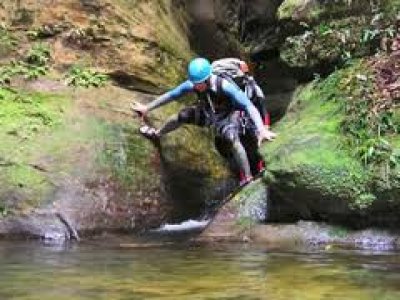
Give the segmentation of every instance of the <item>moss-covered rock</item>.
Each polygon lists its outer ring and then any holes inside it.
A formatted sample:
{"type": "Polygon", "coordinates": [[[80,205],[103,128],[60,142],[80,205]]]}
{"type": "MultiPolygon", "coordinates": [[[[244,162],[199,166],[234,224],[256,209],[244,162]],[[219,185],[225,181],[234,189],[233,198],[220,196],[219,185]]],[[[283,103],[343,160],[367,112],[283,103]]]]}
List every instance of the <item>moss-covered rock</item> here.
{"type": "Polygon", "coordinates": [[[154,87],[168,87],[180,80],[182,71],[191,54],[185,27],[185,12],[172,4],[170,0],[156,1],[133,1],[116,0],[82,1],[74,0],[67,3],[43,1],[38,2],[30,1],[18,4],[13,1],[5,0],[0,7],[1,26],[8,28],[20,42],[20,51],[35,40],[44,40],[50,47],[53,54],[54,68],[62,70],[69,66],[78,64],[91,66],[116,75],[123,73],[147,83],[154,87]]]}
{"type": "MultiPolygon", "coordinates": [[[[14,218],[18,228],[18,217],[25,213],[34,218],[39,210],[48,213],[63,212],[79,230],[113,229],[132,230],[157,226],[171,216],[171,211],[178,205],[166,196],[166,187],[185,178],[185,191],[203,185],[203,192],[198,194],[196,199],[210,194],[209,186],[225,174],[220,162],[214,168],[215,152],[211,152],[208,133],[182,130],[163,141],[163,156],[159,156],[154,146],[137,133],[138,122],[132,122],[129,105],[132,98],[144,102],[152,100],[156,96],[147,96],[107,85],[103,88],[86,90],[66,87],[64,81],[69,68],[78,65],[109,74],[116,82],[133,89],[137,88],[156,93],[164,90],[182,79],[185,65],[191,54],[187,39],[185,12],[170,1],[73,1],[46,6],[46,2],[25,2],[17,5],[14,1],[3,1],[0,6],[2,56],[0,62],[0,122],[2,126],[0,152],[0,223],[0,235],[6,233],[10,218],[14,218]],[[44,45],[49,50],[44,67],[46,72],[36,69],[38,81],[26,81],[25,58],[31,47],[36,44],[44,45]],[[184,177],[171,178],[174,169],[186,169],[184,177]],[[193,143],[194,137],[200,141],[193,143]]],[[[163,121],[180,108],[176,105],[161,111],[157,116],[163,121]]],[[[196,202],[194,210],[204,203],[196,202]]],[[[180,199],[187,198],[187,192],[180,199]]],[[[55,216],[51,220],[59,222],[55,216]]]]}
{"type": "MultiPolygon", "coordinates": [[[[160,169],[152,157],[156,157],[155,149],[139,136],[136,131],[137,124],[132,123],[131,118],[120,114],[117,109],[123,110],[129,104],[129,92],[110,87],[90,91],[80,90],[74,91],[65,87],[56,93],[21,92],[15,89],[1,89],[0,124],[5,129],[0,135],[3,142],[0,148],[0,205],[3,217],[16,217],[26,214],[29,220],[34,220],[38,210],[43,210],[48,214],[58,212],[66,214],[76,228],[83,231],[101,228],[131,230],[159,225],[167,216],[169,207],[162,200],[160,169]]],[[[0,222],[0,234],[6,234],[2,225],[10,223],[7,218],[0,222]]],[[[54,222],[58,222],[57,218],[52,217],[54,222]]],[[[40,229],[45,232],[45,228],[40,229]]]]}
{"type": "Polygon", "coordinates": [[[309,23],[318,23],[322,21],[326,21],[333,18],[338,18],[353,15],[367,15],[380,12],[380,10],[390,14],[396,14],[400,6],[399,0],[386,0],[377,2],[366,0],[335,0],[331,1],[317,0],[285,0],[278,9],[277,13],[278,19],[283,20],[291,19],[290,20],[309,23]]]}
{"type": "Polygon", "coordinates": [[[396,16],[395,12],[399,5],[392,1],[385,1],[372,5],[370,1],[316,1],[284,1],[279,10],[280,15],[285,15],[285,19],[290,17],[294,21],[298,22],[298,26],[303,28],[302,34],[289,36],[280,48],[280,58],[291,67],[298,68],[316,73],[328,74],[337,66],[342,64],[350,59],[368,56],[374,53],[381,47],[380,40],[393,36],[394,28],[394,20],[396,16]]]}
{"type": "Polygon", "coordinates": [[[48,191],[52,184],[46,180],[41,170],[31,159],[32,151],[39,146],[36,142],[37,137],[41,135],[46,135],[53,129],[58,128],[61,124],[61,112],[64,108],[66,103],[55,96],[37,93],[30,94],[26,93],[22,93],[11,89],[1,88],[0,93],[1,103],[0,124],[3,129],[0,135],[2,142],[0,153],[0,160],[2,164],[0,195],[1,199],[7,203],[2,205],[9,210],[17,207],[21,209],[27,206],[36,206],[42,201],[48,197],[48,191]]]}
{"type": "MultiPolygon", "coordinates": [[[[352,108],[352,101],[362,96],[358,92],[369,74],[368,63],[364,60],[344,70],[335,72],[326,79],[318,83],[313,83],[301,88],[297,92],[286,116],[274,128],[279,134],[277,140],[267,145],[264,149],[268,167],[266,178],[270,185],[272,192],[271,200],[272,218],[276,220],[293,220],[299,218],[339,222],[355,226],[377,225],[396,226],[400,221],[400,216],[397,212],[399,205],[399,161],[395,162],[392,167],[386,167],[386,173],[382,173],[382,168],[386,163],[366,164],[357,148],[363,143],[368,143],[368,139],[359,139],[346,129],[353,112],[358,113],[358,119],[349,122],[362,122],[363,116],[359,106],[352,108]]],[[[390,145],[393,159],[397,160],[395,153],[399,151],[397,142],[398,136],[395,132],[385,134],[385,138],[390,145]]],[[[369,99],[364,99],[365,104],[369,99]]],[[[370,118],[368,122],[374,122],[370,118]]]]}
{"type": "Polygon", "coordinates": [[[342,63],[351,58],[369,55],[374,50],[370,43],[371,41],[360,42],[364,32],[369,28],[369,20],[364,17],[350,17],[350,18],[323,23],[315,27],[311,30],[307,30],[301,35],[287,38],[281,49],[281,57],[289,66],[298,68],[313,69],[317,72],[325,70],[330,70],[332,66],[342,63]]]}
{"type": "MultiPolygon", "coordinates": [[[[0,62],[0,83],[4,88],[0,89],[0,122],[6,130],[0,136],[5,142],[0,145],[0,219],[0,235],[7,231],[4,226],[11,217],[18,221],[22,213],[39,218],[36,212],[44,209],[46,213],[63,212],[81,230],[115,229],[130,230],[157,226],[171,216],[184,218],[200,212],[206,198],[214,195],[214,186],[228,175],[213,149],[212,140],[208,131],[192,128],[184,128],[162,140],[161,156],[153,145],[137,133],[139,122],[132,122],[129,105],[132,98],[142,102],[152,101],[156,94],[175,84],[183,78],[187,60],[192,56],[187,40],[186,13],[170,1],[149,1],[101,0],[96,1],[74,1],[67,3],[57,3],[44,9],[46,2],[24,2],[19,5],[12,1],[3,1],[0,7],[2,37],[0,43],[8,46],[0,62]],[[26,59],[34,45],[40,45],[46,50],[45,63],[28,70],[26,59]],[[155,95],[144,95],[112,86],[101,78],[107,72],[115,82],[131,89],[145,90],[155,95]],[[86,89],[66,87],[65,78],[70,82],[83,82],[82,86],[107,85],[99,89],[86,89]],[[31,71],[37,72],[35,81],[26,80],[31,71]]],[[[158,126],[183,105],[170,105],[155,114],[158,126]]],[[[43,58],[42,53],[35,51],[35,58],[43,58]]],[[[53,222],[60,222],[53,213],[53,222]]]]}
{"type": "Polygon", "coordinates": [[[359,14],[369,14],[375,8],[373,3],[368,0],[336,0],[332,1],[314,0],[285,0],[279,8],[277,13],[279,19],[291,19],[295,21],[301,21],[309,23],[316,22],[329,19],[334,17],[338,17],[359,14]]]}

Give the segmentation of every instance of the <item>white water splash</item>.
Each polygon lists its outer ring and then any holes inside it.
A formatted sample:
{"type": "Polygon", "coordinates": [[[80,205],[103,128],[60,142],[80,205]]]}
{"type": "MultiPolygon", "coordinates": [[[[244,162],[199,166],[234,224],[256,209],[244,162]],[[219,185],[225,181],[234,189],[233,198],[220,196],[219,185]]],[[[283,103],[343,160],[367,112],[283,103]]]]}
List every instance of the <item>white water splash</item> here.
{"type": "Polygon", "coordinates": [[[160,232],[173,232],[184,231],[197,230],[205,228],[208,224],[209,220],[202,221],[192,220],[188,220],[181,223],[175,224],[165,224],[158,229],[157,229],[153,231],[160,232]]]}

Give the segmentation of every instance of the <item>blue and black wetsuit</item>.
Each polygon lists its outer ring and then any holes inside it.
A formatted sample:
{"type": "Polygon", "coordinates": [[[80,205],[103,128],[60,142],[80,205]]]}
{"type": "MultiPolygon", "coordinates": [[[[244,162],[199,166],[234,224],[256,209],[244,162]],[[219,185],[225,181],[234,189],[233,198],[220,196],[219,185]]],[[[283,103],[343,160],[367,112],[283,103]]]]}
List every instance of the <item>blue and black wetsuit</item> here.
{"type": "MultiPolygon", "coordinates": [[[[180,111],[178,115],[170,119],[159,131],[161,135],[166,134],[183,124],[193,124],[199,126],[209,126],[215,129],[217,136],[229,144],[236,162],[243,177],[251,177],[250,167],[247,156],[239,137],[239,132],[240,126],[237,121],[237,114],[241,111],[245,111],[255,125],[256,132],[263,130],[263,122],[258,111],[246,95],[239,87],[225,79],[215,75],[211,75],[207,91],[198,94],[199,101],[198,105],[185,108],[180,111]]],[[[148,112],[149,111],[179,98],[184,95],[195,91],[192,81],[185,81],[174,89],[166,93],[147,105],[148,112]]]]}
{"type": "MultiPolygon", "coordinates": [[[[186,108],[180,111],[178,115],[178,121],[181,123],[192,124],[200,126],[213,126],[219,129],[221,123],[233,113],[237,111],[245,111],[255,125],[255,131],[262,130],[263,122],[258,111],[243,91],[241,91],[238,87],[227,80],[211,74],[209,89],[203,93],[197,93],[199,100],[199,105],[186,108]]],[[[162,95],[152,102],[147,105],[148,112],[177,99],[188,93],[195,92],[193,83],[190,81],[185,81],[174,89],[162,95]]],[[[163,131],[161,130],[163,135],[167,133],[171,130],[163,131]]]]}
{"type": "MultiPolygon", "coordinates": [[[[265,163],[262,156],[259,151],[259,148],[256,127],[254,123],[248,115],[244,111],[240,111],[238,122],[239,124],[239,135],[241,142],[245,149],[248,157],[252,174],[255,175],[259,174],[265,167],[265,163]]],[[[269,115],[266,106],[265,96],[262,90],[253,77],[248,75],[246,75],[236,79],[234,78],[227,78],[227,80],[233,81],[240,89],[244,91],[247,96],[252,102],[259,112],[262,118],[264,125],[270,125],[269,115]]],[[[230,165],[233,170],[238,167],[232,162],[232,153],[229,144],[227,144],[225,140],[217,136],[215,139],[215,145],[219,153],[227,159],[230,163],[230,165]]]]}

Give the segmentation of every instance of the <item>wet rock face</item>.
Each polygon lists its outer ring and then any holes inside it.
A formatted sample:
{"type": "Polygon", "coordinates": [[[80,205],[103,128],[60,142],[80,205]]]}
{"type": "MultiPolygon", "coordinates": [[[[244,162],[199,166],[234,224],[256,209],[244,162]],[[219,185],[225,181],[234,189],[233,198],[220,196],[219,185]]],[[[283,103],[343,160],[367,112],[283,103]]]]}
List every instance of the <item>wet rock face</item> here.
{"type": "MultiPolygon", "coordinates": [[[[270,103],[269,108],[274,120],[278,119],[285,113],[292,92],[297,84],[297,79],[292,69],[288,67],[279,60],[278,48],[284,41],[285,34],[280,28],[276,18],[276,12],[282,1],[277,0],[263,1],[245,1],[239,0],[225,1],[191,1],[185,5],[191,16],[191,24],[189,28],[191,35],[191,44],[196,52],[211,59],[218,59],[224,57],[238,56],[253,62],[255,66],[254,70],[256,78],[267,94],[270,103]]],[[[293,31],[292,25],[285,26],[284,31],[293,31]]]]}
{"type": "Polygon", "coordinates": [[[400,217],[398,213],[400,206],[399,202],[391,198],[399,192],[392,190],[378,195],[382,197],[387,196],[392,200],[387,200],[383,198],[376,200],[366,208],[361,209],[351,204],[354,200],[354,196],[349,191],[348,195],[330,193],[322,186],[320,190],[314,187],[309,183],[291,185],[285,184],[285,180],[289,180],[293,179],[297,176],[303,176],[300,174],[292,174],[292,178],[286,173],[282,174],[276,174],[279,179],[279,184],[270,184],[271,195],[270,208],[270,221],[275,222],[295,222],[299,220],[308,220],[329,222],[332,224],[338,224],[358,229],[372,227],[380,227],[393,229],[397,228],[400,223],[400,217]]]}
{"type": "Polygon", "coordinates": [[[75,0],[64,2],[48,0],[38,1],[18,1],[4,0],[0,7],[0,24],[10,28],[22,39],[30,38],[25,44],[41,41],[50,44],[54,57],[54,62],[61,70],[78,63],[88,63],[109,73],[120,72],[133,75],[137,78],[154,86],[165,88],[180,80],[182,71],[186,62],[191,57],[191,52],[184,28],[184,13],[170,1],[139,1],[135,2],[108,0],[75,0]]]}
{"type": "Polygon", "coordinates": [[[198,239],[201,240],[211,241],[215,240],[242,241],[248,239],[248,233],[249,229],[256,225],[269,220],[269,200],[268,189],[264,184],[262,179],[258,179],[242,189],[240,193],[235,194],[233,198],[221,206],[221,204],[214,206],[213,210],[210,210],[208,215],[211,216],[210,223],[202,233],[198,239]],[[214,207],[219,207],[217,211],[214,207]]]}
{"type": "MultiPolygon", "coordinates": [[[[158,226],[168,218],[173,204],[164,197],[154,148],[136,133],[137,124],[128,111],[130,99],[145,101],[145,95],[109,86],[103,90],[99,89],[74,91],[72,97],[67,86],[57,89],[57,84],[47,85],[49,81],[38,81],[24,87],[40,89],[42,97],[46,91],[45,87],[49,88],[44,99],[31,92],[32,102],[42,104],[42,116],[53,111],[50,103],[57,103],[55,111],[64,113],[57,118],[57,127],[47,126],[45,135],[41,134],[43,129],[39,126],[22,141],[4,132],[0,149],[0,236],[13,237],[29,237],[50,240],[68,240],[71,234],[56,215],[61,212],[78,233],[109,231],[137,231],[158,226]],[[99,107],[98,98],[111,105],[106,109],[99,107]],[[26,153],[19,152],[20,147],[25,147],[26,153]],[[15,148],[19,150],[6,150],[15,148]]],[[[28,117],[16,114],[12,121],[16,124],[33,122],[28,117]]],[[[10,107],[10,100],[6,98],[2,100],[10,107]]],[[[23,128],[15,126],[16,133],[21,132],[23,128]]],[[[2,123],[6,129],[11,126],[7,123],[2,123]]],[[[29,110],[29,105],[24,102],[24,107],[29,110]]]]}
{"type": "Polygon", "coordinates": [[[279,41],[279,37],[276,33],[276,11],[281,1],[277,0],[263,1],[252,1],[234,0],[226,1],[219,0],[215,1],[191,1],[187,7],[192,17],[191,24],[192,44],[197,53],[208,56],[213,59],[225,56],[240,55],[245,55],[248,50],[243,47],[250,48],[250,54],[256,55],[263,51],[273,50],[279,41]],[[204,43],[207,37],[209,42],[204,43]]]}
{"type": "MultiPolygon", "coordinates": [[[[228,56],[235,56],[239,53],[236,40],[234,36],[236,35],[233,28],[226,32],[226,28],[219,28],[218,15],[218,9],[213,0],[196,0],[194,1],[186,1],[185,6],[190,15],[189,30],[189,36],[191,45],[197,54],[204,56],[212,60],[228,56]],[[232,35],[231,30],[233,30],[232,35]]],[[[235,22],[233,17],[229,21],[235,22]]]]}
{"type": "Polygon", "coordinates": [[[230,33],[234,38],[238,40],[241,45],[246,47],[250,47],[250,54],[255,55],[262,51],[270,50],[275,48],[279,39],[278,35],[276,33],[277,22],[276,21],[276,11],[281,1],[277,0],[263,1],[243,1],[238,0],[234,1],[215,1],[215,19],[219,28],[230,33]]]}
{"type": "Polygon", "coordinates": [[[50,213],[45,215],[41,214],[8,218],[7,220],[0,220],[0,237],[13,238],[28,238],[48,240],[62,243],[70,239],[68,231],[55,215],[50,213]]]}

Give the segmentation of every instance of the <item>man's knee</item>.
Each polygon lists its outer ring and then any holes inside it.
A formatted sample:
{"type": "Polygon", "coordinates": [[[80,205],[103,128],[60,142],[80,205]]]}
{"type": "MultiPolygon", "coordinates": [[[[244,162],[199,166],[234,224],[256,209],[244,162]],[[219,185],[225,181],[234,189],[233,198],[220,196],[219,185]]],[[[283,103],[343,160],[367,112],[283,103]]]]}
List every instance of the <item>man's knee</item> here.
{"type": "Polygon", "coordinates": [[[195,113],[193,108],[189,107],[190,108],[185,108],[181,110],[178,114],[178,122],[181,123],[186,123],[186,124],[190,123],[194,123],[195,119],[195,113]]]}
{"type": "Polygon", "coordinates": [[[229,125],[222,128],[220,134],[221,139],[223,139],[225,143],[232,145],[237,142],[239,141],[239,135],[238,131],[237,126],[233,125],[229,125]]]}

